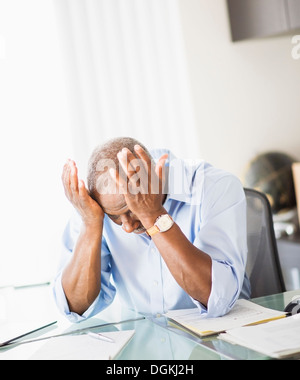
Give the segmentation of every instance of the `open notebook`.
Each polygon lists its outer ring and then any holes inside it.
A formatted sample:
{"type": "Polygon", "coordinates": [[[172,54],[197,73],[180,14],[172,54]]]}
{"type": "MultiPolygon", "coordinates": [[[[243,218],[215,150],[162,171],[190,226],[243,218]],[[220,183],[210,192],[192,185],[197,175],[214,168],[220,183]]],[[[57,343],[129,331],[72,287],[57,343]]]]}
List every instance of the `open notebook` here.
{"type": "Polygon", "coordinates": [[[191,309],[171,310],[165,314],[166,317],[196,334],[202,337],[217,334],[226,330],[243,326],[265,322],[285,317],[286,313],[266,308],[249,301],[241,299],[237,301],[234,307],[227,315],[217,318],[207,318],[199,314],[199,310],[196,308],[191,309]]]}
{"type": "Polygon", "coordinates": [[[220,334],[218,338],[223,340],[249,348],[274,358],[286,358],[300,355],[300,314],[297,314],[290,317],[283,319],[260,325],[236,328],[237,329],[228,330],[226,333],[220,334]]]}
{"type": "Polygon", "coordinates": [[[86,334],[80,335],[71,335],[52,338],[37,351],[29,360],[109,360],[114,358],[118,354],[134,335],[135,331],[133,330],[122,330],[120,331],[106,332],[102,334],[107,337],[112,338],[114,342],[108,342],[101,340],[95,339],[86,334]]]}

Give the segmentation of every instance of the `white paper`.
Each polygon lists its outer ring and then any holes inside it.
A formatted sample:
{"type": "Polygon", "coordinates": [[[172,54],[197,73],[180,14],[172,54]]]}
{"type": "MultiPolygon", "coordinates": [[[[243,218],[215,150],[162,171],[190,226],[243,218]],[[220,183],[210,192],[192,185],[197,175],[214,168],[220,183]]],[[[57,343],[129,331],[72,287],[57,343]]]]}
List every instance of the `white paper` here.
{"type": "Polygon", "coordinates": [[[269,356],[277,358],[288,356],[300,352],[300,314],[296,314],[296,315],[279,320],[260,325],[237,328],[220,335],[219,338],[236,344],[242,345],[269,356]]]}
{"type": "Polygon", "coordinates": [[[105,332],[104,335],[113,339],[114,343],[96,339],[85,334],[83,335],[71,335],[60,337],[50,338],[50,340],[37,351],[29,360],[108,360],[114,358],[129,341],[133,337],[135,330],[123,330],[121,331],[105,332]]]}
{"type": "Polygon", "coordinates": [[[285,315],[285,313],[263,307],[247,300],[238,300],[232,310],[227,315],[217,318],[208,318],[199,314],[198,308],[178,310],[172,310],[165,314],[169,318],[175,321],[200,335],[211,335],[209,334],[220,332],[234,328],[277,318],[285,315]]]}

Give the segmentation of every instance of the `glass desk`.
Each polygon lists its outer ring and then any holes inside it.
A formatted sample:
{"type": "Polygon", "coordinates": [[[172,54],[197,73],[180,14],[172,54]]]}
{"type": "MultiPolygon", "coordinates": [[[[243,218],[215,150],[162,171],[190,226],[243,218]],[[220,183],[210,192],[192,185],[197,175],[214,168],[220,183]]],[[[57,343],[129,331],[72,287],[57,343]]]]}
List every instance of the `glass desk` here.
{"type": "MultiPolygon", "coordinates": [[[[159,316],[152,318],[144,317],[132,311],[123,310],[119,307],[110,307],[93,318],[77,324],[71,324],[64,319],[58,320],[58,324],[36,333],[30,335],[20,340],[44,339],[31,343],[17,344],[0,349],[0,360],[30,359],[34,353],[47,343],[50,336],[62,333],[71,333],[79,329],[88,328],[98,325],[107,324],[92,330],[94,332],[103,332],[121,330],[135,330],[134,336],[117,356],[114,360],[216,360],[268,360],[268,357],[257,352],[219,340],[216,336],[200,338],[184,330],[172,326],[165,317],[159,316]],[[129,319],[131,321],[120,323],[113,323],[129,319]]],[[[43,307],[38,317],[42,320],[42,313],[46,314],[49,320],[49,310],[45,310],[47,304],[54,312],[53,306],[47,297],[51,297],[48,289],[25,289],[20,294],[23,304],[29,305],[31,315],[36,314],[33,309],[40,304],[38,297],[42,297],[44,302],[43,307]],[[31,303],[26,299],[26,295],[31,297],[31,303]]],[[[282,311],[295,295],[300,295],[300,290],[254,299],[252,300],[260,305],[282,311]]],[[[17,291],[11,291],[8,295],[13,296],[17,291]]],[[[0,311],[1,309],[1,288],[0,290],[0,311]]],[[[25,310],[27,319],[29,310],[25,310]]],[[[5,298],[2,291],[2,302],[5,298]]],[[[0,317],[0,332],[2,322],[0,317]]]]}
{"type": "MultiPolygon", "coordinates": [[[[202,338],[170,325],[164,316],[148,319],[139,323],[139,327],[136,331],[136,336],[133,341],[121,352],[117,359],[182,360],[260,360],[269,360],[270,358],[264,355],[241,346],[231,344],[218,339],[217,336],[202,338]]],[[[263,306],[277,310],[282,311],[288,303],[292,300],[293,296],[300,295],[300,290],[269,296],[253,299],[252,301],[263,306]]]]}

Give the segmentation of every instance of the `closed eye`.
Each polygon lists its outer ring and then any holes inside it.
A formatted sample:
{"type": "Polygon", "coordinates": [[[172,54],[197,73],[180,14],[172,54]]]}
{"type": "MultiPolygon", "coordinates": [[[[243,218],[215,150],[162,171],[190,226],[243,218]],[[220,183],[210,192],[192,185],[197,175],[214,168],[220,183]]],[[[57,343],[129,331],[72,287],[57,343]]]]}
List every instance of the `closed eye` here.
{"type": "MultiPolygon", "coordinates": [[[[115,215],[107,214],[108,217],[113,221],[119,224],[122,224],[120,220],[118,219],[120,219],[120,215],[115,215]]],[[[121,215],[127,215],[125,216],[130,217],[132,214],[130,210],[129,210],[125,213],[121,215]]]]}
{"type": "Polygon", "coordinates": [[[120,217],[119,215],[113,215],[107,214],[107,215],[111,220],[116,222],[116,220],[117,222],[120,217]]]}

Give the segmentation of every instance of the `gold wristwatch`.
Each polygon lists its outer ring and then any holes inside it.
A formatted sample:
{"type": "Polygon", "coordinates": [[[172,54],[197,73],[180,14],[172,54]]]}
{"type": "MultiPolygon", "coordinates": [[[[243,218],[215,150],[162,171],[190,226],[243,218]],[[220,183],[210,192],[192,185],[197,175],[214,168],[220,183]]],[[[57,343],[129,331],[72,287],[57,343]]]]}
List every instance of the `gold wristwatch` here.
{"type": "Polygon", "coordinates": [[[157,233],[160,232],[165,232],[167,231],[173,226],[174,222],[170,215],[166,214],[162,214],[164,215],[160,215],[156,220],[153,226],[146,230],[146,233],[151,237],[157,233]]]}

